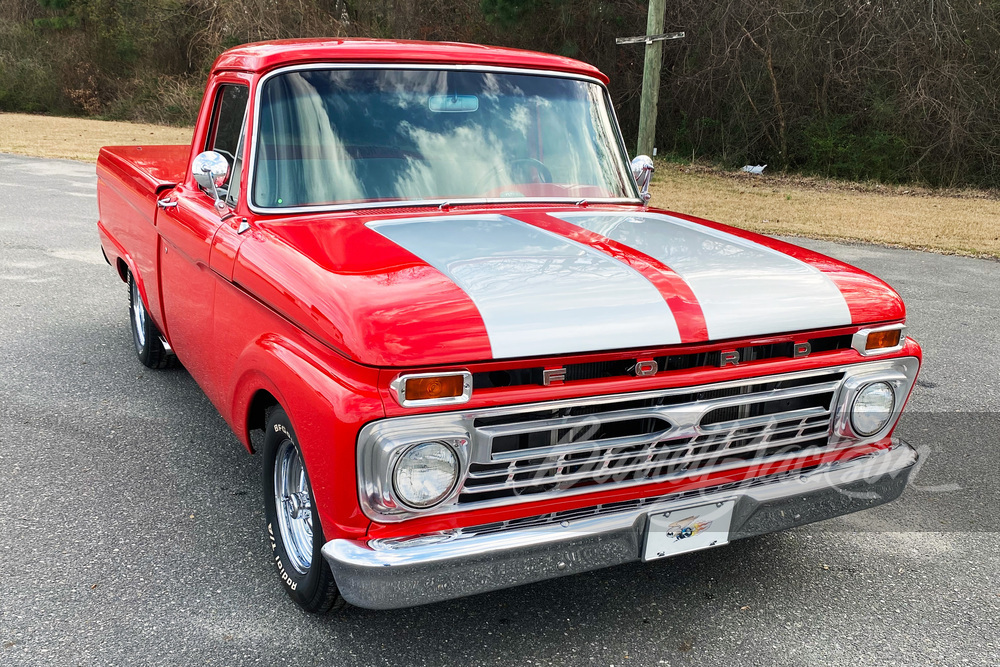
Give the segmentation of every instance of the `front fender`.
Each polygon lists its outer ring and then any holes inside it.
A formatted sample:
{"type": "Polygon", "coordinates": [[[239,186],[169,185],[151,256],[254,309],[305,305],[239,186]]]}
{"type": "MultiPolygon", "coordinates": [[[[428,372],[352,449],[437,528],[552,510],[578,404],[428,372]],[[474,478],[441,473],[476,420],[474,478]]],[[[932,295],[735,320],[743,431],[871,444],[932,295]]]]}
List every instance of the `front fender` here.
{"type": "Polygon", "coordinates": [[[364,535],[370,522],[361,512],[358,502],[355,457],[357,432],[366,422],[385,416],[377,387],[378,370],[352,363],[336,354],[278,334],[265,334],[252,341],[243,351],[236,366],[231,425],[241,441],[250,449],[249,424],[254,396],[262,390],[270,393],[286,411],[292,423],[308,470],[319,517],[327,539],[337,536],[364,535]]]}

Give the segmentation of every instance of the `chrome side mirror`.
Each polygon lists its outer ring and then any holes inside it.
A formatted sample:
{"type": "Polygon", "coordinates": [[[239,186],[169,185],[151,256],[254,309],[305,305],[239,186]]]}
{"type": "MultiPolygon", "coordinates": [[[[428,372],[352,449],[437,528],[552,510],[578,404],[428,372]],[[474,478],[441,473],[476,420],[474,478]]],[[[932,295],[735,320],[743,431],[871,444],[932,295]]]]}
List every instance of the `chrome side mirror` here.
{"type": "Polygon", "coordinates": [[[214,198],[216,208],[220,215],[224,214],[228,208],[224,200],[220,196],[219,189],[228,179],[230,166],[226,158],[218,152],[212,151],[206,151],[197,155],[193,160],[191,169],[194,178],[198,185],[214,198]]]}
{"type": "Polygon", "coordinates": [[[649,192],[649,188],[654,170],[654,164],[652,159],[645,155],[639,155],[632,159],[630,165],[632,174],[638,185],[640,190],[640,196],[645,204],[652,198],[649,192]]]}

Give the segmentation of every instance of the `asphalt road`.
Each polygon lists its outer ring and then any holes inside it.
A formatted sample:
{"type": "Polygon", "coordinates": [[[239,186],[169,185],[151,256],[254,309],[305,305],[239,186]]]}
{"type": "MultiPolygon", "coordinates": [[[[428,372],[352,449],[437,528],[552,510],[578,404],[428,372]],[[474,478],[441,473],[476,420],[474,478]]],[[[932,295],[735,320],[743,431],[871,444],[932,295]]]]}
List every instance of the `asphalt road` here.
{"type": "Polygon", "coordinates": [[[0,155],[0,665],[146,664],[379,665],[383,664],[806,665],[997,664],[1000,660],[1000,414],[1000,263],[884,248],[806,241],[802,244],[852,262],[889,280],[908,302],[910,333],[923,344],[927,362],[899,432],[924,453],[924,463],[900,501],[868,512],[647,565],[637,564],[421,608],[388,612],[351,611],[324,617],[306,616],[289,602],[275,578],[264,536],[258,468],[184,370],[148,371],[134,359],[128,326],[126,288],[101,258],[96,231],[95,178],[92,165],[0,155]]]}

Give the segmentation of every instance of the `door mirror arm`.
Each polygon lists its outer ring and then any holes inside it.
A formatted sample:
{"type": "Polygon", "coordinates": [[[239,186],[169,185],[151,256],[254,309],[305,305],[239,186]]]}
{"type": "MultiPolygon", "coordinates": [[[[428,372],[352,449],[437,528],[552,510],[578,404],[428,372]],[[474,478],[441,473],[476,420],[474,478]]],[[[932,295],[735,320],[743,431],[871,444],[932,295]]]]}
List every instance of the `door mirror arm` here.
{"type": "Polygon", "coordinates": [[[640,192],[640,196],[644,204],[647,204],[651,198],[649,191],[649,187],[654,169],[654,164],[652,159],[645,155],[639,155],[632,160],[630,165],[632,174],[638,185],[640,192]]]}

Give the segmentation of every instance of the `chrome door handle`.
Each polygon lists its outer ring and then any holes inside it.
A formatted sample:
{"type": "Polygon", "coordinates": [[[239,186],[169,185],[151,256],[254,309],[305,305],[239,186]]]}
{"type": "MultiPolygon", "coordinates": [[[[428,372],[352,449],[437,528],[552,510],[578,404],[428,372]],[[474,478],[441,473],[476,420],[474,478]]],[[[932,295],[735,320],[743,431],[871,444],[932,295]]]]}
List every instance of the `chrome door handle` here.
{"type": "Polygon", "coordinates": [[[163,209],[174,208],[178,206],[178,201],[174,200],[167,198],[157,200],[157,206],[163,209]]]}

